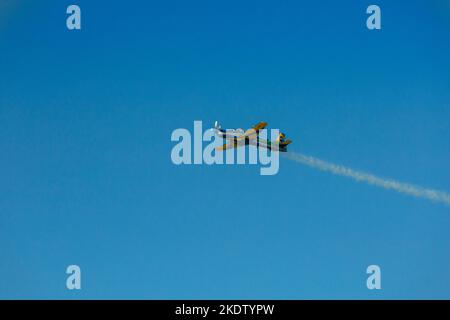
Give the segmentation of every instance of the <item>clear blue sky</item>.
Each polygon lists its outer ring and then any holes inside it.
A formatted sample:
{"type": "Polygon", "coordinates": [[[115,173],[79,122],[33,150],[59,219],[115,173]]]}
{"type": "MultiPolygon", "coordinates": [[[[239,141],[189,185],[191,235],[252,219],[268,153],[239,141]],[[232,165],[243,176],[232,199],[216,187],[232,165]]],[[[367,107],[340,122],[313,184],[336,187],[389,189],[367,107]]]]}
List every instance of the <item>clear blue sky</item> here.
{"type": "Polygon", "coordinates": [[[192,128],[194,119],[211,125],[218,119],[226,127],[247,127],[263,119],[295,140],[291,150],[387,177],[442,190],[450,191],[450,6],[447,1],[375,1],[382,9],[382,31],[369,31],[365,26],[367,1],[139,1],[114,2],[78,1],[10,1],[0,7],[0,264],[0,298],[293,298],[450,298],[450,208],[325,173],[282,159],[278,176],[260,176],[258,166],[174,166],[170,160],[171,132],[177,128],[192,128]],[[65,25],[66,7],[75,2],[82,10],[82,31],[68,31],[65,25]],[[65,268],[72,263],[82,267],[82,291],[67,291],[65,268]],[[382,291],[369,291],[366,287],[366,266],[376,264],[382,268],[382,291]]]}

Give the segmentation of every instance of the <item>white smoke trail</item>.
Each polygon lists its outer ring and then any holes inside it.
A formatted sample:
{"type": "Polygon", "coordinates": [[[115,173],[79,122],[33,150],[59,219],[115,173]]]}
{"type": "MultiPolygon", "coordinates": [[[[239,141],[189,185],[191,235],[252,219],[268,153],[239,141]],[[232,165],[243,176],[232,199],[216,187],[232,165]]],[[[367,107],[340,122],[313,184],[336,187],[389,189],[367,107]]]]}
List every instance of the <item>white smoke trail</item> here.
{"type": "Polygon", "coordinates": [[[334,164],[309,156],[301,154],[288,152],[283,154],[286,158],[309,166],[320,170],[329,172],[333,174],[348,177],[360,182],[360,181],[365,182],[371,185],[378,186],[387,189],[394,190],[398,192],[420,198],[422,198],[437,202],[441,202],[447,205],[450,205],[450,194],[443,191],[428,189],[418,186],[406,183],[399,182],[394,180],[381,178],[374,175],[359,171],[354,170],[349,168],[334,164]]]}

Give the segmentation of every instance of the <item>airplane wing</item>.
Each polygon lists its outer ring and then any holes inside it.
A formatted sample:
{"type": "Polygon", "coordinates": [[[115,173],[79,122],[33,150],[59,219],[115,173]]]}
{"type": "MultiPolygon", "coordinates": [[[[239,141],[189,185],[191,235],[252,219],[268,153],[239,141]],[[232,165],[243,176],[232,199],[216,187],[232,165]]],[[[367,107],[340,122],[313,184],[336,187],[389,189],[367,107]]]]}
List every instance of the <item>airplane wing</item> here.
{"type": "Polygon", "coordinates": [[[215,147],[216,151],[223,151],[223,150],[235,148],[238,145],[232,142],[230,143],[226,143],[221,146],[215,147]]]}
{"type": "Polygon", "coordinates": [[[267,126],[267,123],[263,121],[261,122],[260,122],[253,127],[252,129],[256,131],[263,129],[267,126]]]}
{"type": "Polygon", "coordinates": [[[237,138],[236,140],[241,140],[245,139],[252,140],[257,138],[259,130],[264,129],[267,125],[267,123],[263,121],[261,122],[260,122],[251,128],[247,130],[244,134],[237,138]]]}

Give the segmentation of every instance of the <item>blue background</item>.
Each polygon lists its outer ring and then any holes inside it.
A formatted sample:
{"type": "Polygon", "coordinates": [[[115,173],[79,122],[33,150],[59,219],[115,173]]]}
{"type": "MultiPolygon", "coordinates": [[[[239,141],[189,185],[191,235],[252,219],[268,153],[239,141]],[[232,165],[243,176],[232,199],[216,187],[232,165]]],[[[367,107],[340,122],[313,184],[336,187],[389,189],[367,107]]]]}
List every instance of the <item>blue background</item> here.
{"type": "Polygon", "coordinates": [[[447,1],[376,1],[382,11],[382,30],[370,32],[366,27],[368,1],[140,1],[112,2],[78,0],[82,13],[82,31],[68,31],[65,24],[68,1],[7,1],[0,6],[0,298],[284,298],[289,299],[332,298],[450,298],[450,207],[418,199],[322,172],[282,158],[277,176],[260,176],[258,165],[224,166],[173,166],[170,156],[172,131],[177,128],[193,129],[193,120],[203,120],[204,129],[218,119],[226,128],[248,127],[263,119],[295,141],[289,149],[376,174],[440,190],[450,190],[450,6],[447,1]],[[66,266],[77,263],[82,269],[82,291],[66,290],[66,266]],[[366,267],[374,263],[382,268],[382,291],[366,289],[366,267]]]}

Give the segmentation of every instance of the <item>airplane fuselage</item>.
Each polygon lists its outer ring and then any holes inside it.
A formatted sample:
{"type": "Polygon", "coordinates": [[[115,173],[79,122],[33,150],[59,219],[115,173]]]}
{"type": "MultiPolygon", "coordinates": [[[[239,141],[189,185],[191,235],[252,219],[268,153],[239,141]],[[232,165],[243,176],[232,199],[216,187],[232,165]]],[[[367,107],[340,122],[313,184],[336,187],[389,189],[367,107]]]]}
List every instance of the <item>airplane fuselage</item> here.
{"type": "MultiPolygon", "coordinates": [[[[260,139],[259,137],[256,137],[256,145],[255,145],[257,148],[262,147],[270,150],[282,152],[287,152],[287,145],[291,143],[290,139],[284,142],[272,141],[264,139],[260,139]]],[[[250,140],[255,140],[248,137],[244,139],[238,139],[238,137],[234,137],[236,138],[228,139],[228,140],[233,142],[235,147],[246,145],[250,145],[250,140]]]]}
{"type": "Polygon", "coordinates": [[[282,133],[280,133],[277,140],[272,141],[265,139],[260,139],[259,135],[260,131],[267,126],[267,122],[260,122],[251,128],[244,132],[244,129],[222,129],[216,120],[215,125],[212,129],[218,137],[228,141],[228,142],[216,148],[218,150],[222,150],[230,148],[234,148],[247,145],[252,145],[258,147],[256,148],[262,147],[270,150],[283,152],[287,152],[287,147],[293,140],[285,140],[285,135],[282,133]]]}

